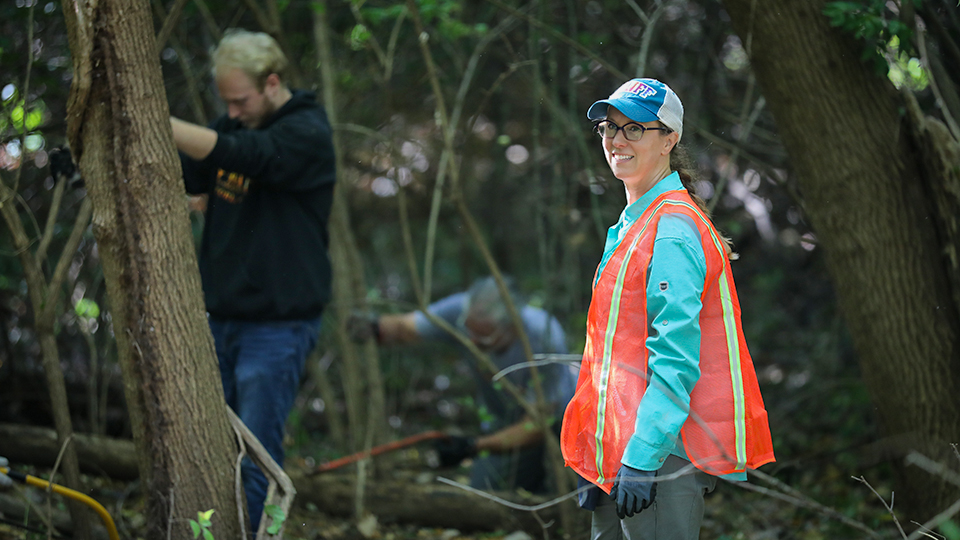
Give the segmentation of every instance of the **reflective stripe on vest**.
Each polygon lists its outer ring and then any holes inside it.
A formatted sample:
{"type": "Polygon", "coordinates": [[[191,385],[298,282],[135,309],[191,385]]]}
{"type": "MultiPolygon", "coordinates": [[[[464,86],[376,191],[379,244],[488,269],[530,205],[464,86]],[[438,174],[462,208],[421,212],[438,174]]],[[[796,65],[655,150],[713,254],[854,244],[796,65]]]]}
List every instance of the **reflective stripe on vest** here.
{"type": "MultiPolygon", "coordinates": [[[[603,474],[603,437],[605,425],[606,407],[606,395],[612,363],[612,357],[613,341],[618,321],[620,304],[625,274],[634,250],[650,221],[649,218],[639,233],[635,238],[623,259],[619,268],[611,300],[610,311],[608,317],[607,331],[604,340],[604,351],[601,364],[601,376],[600,378],[596,436],[597,454],[596,459],[598,474],[597,482],[602,485],[605,481],[603,474]]],[[[597,276],[599,280],[599,271],[597,276]]]]}
{"type": "MultiPolygon", "coordinates": [[[[598,473],[596,483],[603,484],[606,480],[603,473],[603,438],[606,421],[606,397],[612,363],[613,342],[619,317],[620,303],[626,272],[635,249],[650,223],[663,206],[671,205],[684,207],[690,210],[704,223],[718,252],[725,257],[723,245],[709,221],[696,206],[685,202],[666,199],[661,201],[650,213],[632,242],[620,265],[612,294],[604,342],[604,351],[601,363],[601,374],[599,384],[596,439],[596,462],[598,473]]],[[[736,461],[738,471],[744,468],[747,460],[746,451],[745,402],[741,368],[739,343],[736,327],[735,315],[726,268],[721,266],[719,277],[719,287],[732,387],[734,414],[736,461]]],[[[598,271],[594,285],[598,282],[600,277],[598,271]]]]}
{"type": "MultiPolygon", "coordinates": [[[[719,278],[719,286],[730,369],[734,410],[735,440],[737,469],[744,468],[747,460],[746,453],[745,402],[741,366],[741,358],[733,305],[726,268],[722,265],[719,278]]],[[[672,204],[686,207],[694,212],[707,227],[710,232],[714,244],[721,256],[725,257],[725,250],[713,227],[709,226],[710,223],[697,207],[681,201],[663,201],[667,204],[672,204]]]]}

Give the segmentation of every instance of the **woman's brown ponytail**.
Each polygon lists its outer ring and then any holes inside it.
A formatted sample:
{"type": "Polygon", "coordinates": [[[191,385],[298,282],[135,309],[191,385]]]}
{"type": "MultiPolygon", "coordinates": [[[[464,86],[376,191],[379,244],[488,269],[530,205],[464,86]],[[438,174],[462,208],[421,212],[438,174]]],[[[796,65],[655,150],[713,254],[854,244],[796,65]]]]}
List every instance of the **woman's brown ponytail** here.
{"type": "MultiPolygon", "coordinates": [[[[685,189],[687,190],[691,198],[697,205],[708,219],[712,222],[712,218],[706,202],[695,192],[694,186],[698,179],[695,167],[692,165],[692,161],[685,147],[678,144],[672,149],[670,159],[671,169],[677,172],[685,189]]],[[[732,240],[718,230],[719,235],[724,244],[724,249],[727,256],[730,260],[736,260],[739,256],[733,251],[732,240]]]]}

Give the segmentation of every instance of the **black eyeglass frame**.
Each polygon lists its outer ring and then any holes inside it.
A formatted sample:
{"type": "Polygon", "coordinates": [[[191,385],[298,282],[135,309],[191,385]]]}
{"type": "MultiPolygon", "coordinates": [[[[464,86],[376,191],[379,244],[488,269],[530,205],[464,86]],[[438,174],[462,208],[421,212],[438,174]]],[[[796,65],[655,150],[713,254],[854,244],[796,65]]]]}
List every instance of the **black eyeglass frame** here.
{"type": "Polygon", "coordinates": [[[646,131],[663,131],[669,133],[674,130],[666,127],[647,127],[635,122],[629,122],[621,126],[607,119],[602,120],[598,121],[594,124],[593,131],[602,138],[611,139],[615,138],[618,131],[623,131],[626,140],[633,142],[641,140],[646,131]],[[641,129],[640,135],[635,138],[631,138],[626,129],[631,126],[635,126],[641,129]],[[605,135],[602,131],[608,130],[601,130],[601,125],[607,124],[615,128],[613,135],[609,136],[605,135]]]}

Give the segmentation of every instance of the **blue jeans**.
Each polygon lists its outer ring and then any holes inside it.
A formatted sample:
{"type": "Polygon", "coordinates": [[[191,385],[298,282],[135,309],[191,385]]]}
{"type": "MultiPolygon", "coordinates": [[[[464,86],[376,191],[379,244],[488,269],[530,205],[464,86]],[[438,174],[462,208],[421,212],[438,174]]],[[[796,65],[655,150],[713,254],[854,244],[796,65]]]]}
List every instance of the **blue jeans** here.
{"type": "MultiPolygon", "coordinates": [[[[209,324],[214,338],[226,402],[259,440],[277,463],[282,466],[284,459],[283,440],[285,423],[299,388],[300,377],[307,356],[316,344],[320,325],[320,319],[258,323],[211,318],[209,324]]],[[[242,473],[253,534],[259,526],[268,484],[266,477],[250,459],[246,457],[242,464],[242,473]]]]}

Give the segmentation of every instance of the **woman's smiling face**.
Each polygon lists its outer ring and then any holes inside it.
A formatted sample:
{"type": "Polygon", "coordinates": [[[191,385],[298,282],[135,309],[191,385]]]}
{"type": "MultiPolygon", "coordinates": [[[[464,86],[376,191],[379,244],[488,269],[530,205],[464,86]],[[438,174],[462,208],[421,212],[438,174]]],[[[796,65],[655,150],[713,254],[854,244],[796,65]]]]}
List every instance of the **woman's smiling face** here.
{"type": "MultiPolygon", "coordinates": [[[[670,172],[669,153],[676,141],[677,135],[672,132],[666,135],[661,131],[648,131],[637,141],[628,141],[621,128],[612,139],[603,138],[602,143],[606,160],[614,176],[624,182],[627,191],[638,196],[643,194],[670,172]]],[[[621,126],[634,122],[618,110],[612,106],[608,108],[607,120],[621,126]]],[[[661,127],[657,121],[638,123],[646,128],[656,128],[661,127]]]]}

